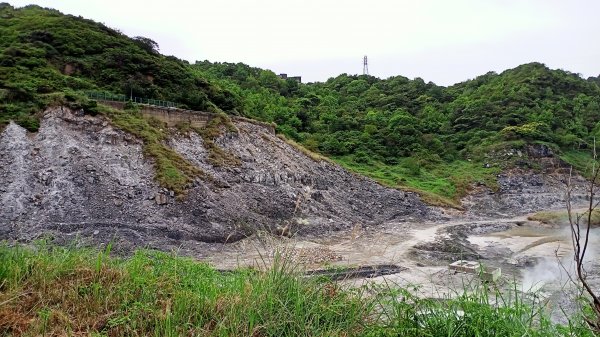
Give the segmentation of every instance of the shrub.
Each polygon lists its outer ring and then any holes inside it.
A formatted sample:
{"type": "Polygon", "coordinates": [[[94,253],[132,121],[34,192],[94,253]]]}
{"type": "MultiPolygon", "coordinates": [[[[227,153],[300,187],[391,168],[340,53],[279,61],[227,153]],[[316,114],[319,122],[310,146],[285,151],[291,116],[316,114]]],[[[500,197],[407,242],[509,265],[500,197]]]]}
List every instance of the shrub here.
{"type": "Polygon", "coordinates": [[[524,139],[531,140],[550,141],[552,140],[551,131],[550,127],[546,123],[540,122],[534,122],[526,124],[519,126],[508,126],[501,130],[501,135],[507,140],[513,140],[524,139]]]}

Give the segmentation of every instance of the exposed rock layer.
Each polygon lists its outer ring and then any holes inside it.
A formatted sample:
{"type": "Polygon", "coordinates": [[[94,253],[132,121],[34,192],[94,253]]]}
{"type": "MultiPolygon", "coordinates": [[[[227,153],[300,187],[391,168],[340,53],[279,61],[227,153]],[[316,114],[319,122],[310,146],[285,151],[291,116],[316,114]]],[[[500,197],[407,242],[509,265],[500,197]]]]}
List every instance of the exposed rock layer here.
{"type": "Polygon", "coordinates": [[[0,136],[0,239],[31,240],[47,234],[60,242],[68,242],[78,236],[96,242],[114,241],[123,249],[146,246],[162,249],[180,248],[198,256],[214,242],[232,242],[262,229],[274,232],[286,230],[289,234],[319,235],[356,226],[371,226],[390,221],[403,221],[435,218],[438,212],[422,203],[415,194],[386,188],[368,179],[350,173],[331,163],[313,160],[275,136],[262,126],[242,121],[235,122],[238,133],[226,133],[217,140],[216,144],[241,159],[242,165],[238,167],[213,167],[207,160],[208,152],[203,146],[202,138],[194,134],[174,136],[168,145],[215,178],[213,182],[198,180],[183,200],[177,201],[173,193],[158,186],[153,180],[154,172],[151,160],[143,156],[143,147],[139,140],[115,128],[105,118],[79,115],[65,108],[55,108],[46,112],[38,134],[29,134],[16,124],[10,124],[0,136]]]}
{"type": "MultiPolygon", "coordinates": [[[[415,194],[387,188],[326,161],[315,161],[277,137],[266,127],[238,119],[234,123],[239,132],[225,132],[214,144],[242,161],[240,166],[213,166],[208,159],[210,153],[203,145],[202,137],[194,133],[174,135],[167,145],[214,178],[195,181],[184,200],[177,200],[173,192],[160,187],[153,179],[154,171],[152,161],[143,155],[143,144],[133,136],[115,128],[103,117],[84,116],[64,108],[54,108],[46,111],[38,133],[30,134],[16,124],[10,124],[0,136],[0,239],[32,240],[47,235],[59,242],[69,242],[78,237],[96,243],[105,243],[112,240],[122,250],[145,247],[167,250],[177,248],[183,253],[201,256],[219,247],[213,244],[233,242],[261,230],[283,235],[321,236],[333,231],[401,222],[413,223],[449,220],[444,211],[424,205],[415,194]]],[[[559,174],[560,166],[549,151],[534,149],[527,155],[543,164],[543,171],[519,170],[503,173],[498,177],[500,189],[495,192],[480,186],[462,202],[467,212],[454,212],[454,216],[473,218],[496,218],[564,206],[564,175],[559,174]]],[[[580,186],[586,185],[580,177],[573,180],[580,186]]],[[[584,190],[578,189],[575,194],[584,195],[584,190]]]]}

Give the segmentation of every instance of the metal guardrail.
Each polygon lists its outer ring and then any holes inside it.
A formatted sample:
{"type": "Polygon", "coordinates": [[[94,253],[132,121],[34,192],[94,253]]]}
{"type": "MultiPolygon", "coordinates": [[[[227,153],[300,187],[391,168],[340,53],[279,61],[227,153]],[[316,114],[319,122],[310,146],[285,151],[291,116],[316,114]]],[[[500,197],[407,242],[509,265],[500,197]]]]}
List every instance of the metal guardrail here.
{"type": "Polygon", "coordinates": [[[174,108],[178,105],[176,103],[169,101],[160,100],[152,99],[137,97],[129,97],[125,95],[118,94],[114,94],[102,92],[95,92],[89,91],[85,93],[89,98],[97,100],[111,101],[120,102],[126,102],[130,101],[136,103],[169,108],[174,108]]]}

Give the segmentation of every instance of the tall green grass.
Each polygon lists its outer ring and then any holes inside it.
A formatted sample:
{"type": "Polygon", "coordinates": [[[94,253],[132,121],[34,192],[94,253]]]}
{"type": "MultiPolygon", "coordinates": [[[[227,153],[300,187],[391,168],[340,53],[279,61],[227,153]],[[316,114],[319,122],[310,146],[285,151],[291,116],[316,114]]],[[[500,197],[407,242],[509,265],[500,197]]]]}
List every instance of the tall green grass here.
{"type": "Polygon", "coordinates": [[[527,304],[517,291],[509,297],[489,288],[481,287],[461,291],[456,298],[443,300],[421,299],[408,290],[387,286],[344,287],[327,279],[302,277],[295,266],[282,259],[276,259],[272,266],[264,270],[241,269],[231,272],[219,272],[204,263],[166,253],[142,250],[127,258],[111,257],[109,248],[103,251],[70,247],[58,247],[40,243],[30,247],[0,245],[0,336],[64,335],[123,336],[556,336],[593,336],[577,319],[571,327],[553,325],[548,319],[543,307],[535,303],[527,304]]]}
{"type": "Polygon", "coordinates": [[[203,263],[161,252],[140,250],[128,259],[112,258],[105,252],[38,245],[34,248],[4,246],[0,248],[0,304],[0,335],[39,334],[69,334],[94,333],[111,336],[183,336],[196,335],[229,336],[340,336],[352,331],[361,332],[363,319],[371,309],[357,297],[339,290],[337,284],[293,277],[293,267],[281,261],[267,271],[240,270],[230,273],[220,273],[203,263]]]}

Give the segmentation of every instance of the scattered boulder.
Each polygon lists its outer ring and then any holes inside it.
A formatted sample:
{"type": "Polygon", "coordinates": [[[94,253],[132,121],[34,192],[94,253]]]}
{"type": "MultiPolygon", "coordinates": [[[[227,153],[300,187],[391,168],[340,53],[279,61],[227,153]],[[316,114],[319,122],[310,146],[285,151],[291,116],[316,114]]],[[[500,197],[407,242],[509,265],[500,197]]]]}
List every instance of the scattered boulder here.
{"type": "Polygon", "coordinates": [[[165,195],[161,193],[156,193],[154,198],[157,205],[164,205],[168,203],[168,197],[165,195]]]}

